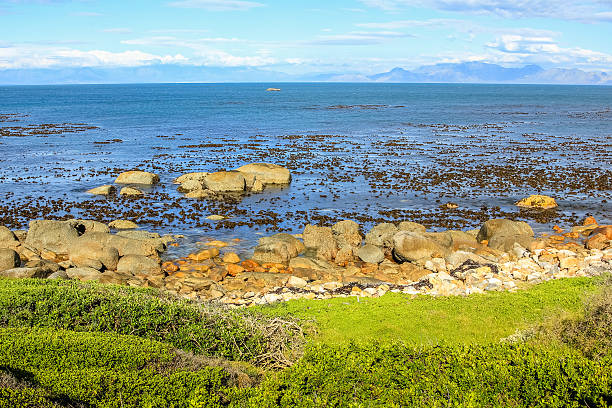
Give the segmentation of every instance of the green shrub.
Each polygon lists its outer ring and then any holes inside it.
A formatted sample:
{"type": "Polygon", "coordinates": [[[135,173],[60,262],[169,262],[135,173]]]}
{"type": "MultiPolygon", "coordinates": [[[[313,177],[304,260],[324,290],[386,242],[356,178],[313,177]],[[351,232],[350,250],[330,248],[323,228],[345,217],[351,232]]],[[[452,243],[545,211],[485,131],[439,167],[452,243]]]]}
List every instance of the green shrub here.
{"type": "Polygon", "coordinates": [[[580,317],[563,321],[559,326],[558,333],[561,341],[582,352],[588,357],[595,358],[612,357],[612,278],[609,278],[604,284],[602,290],[594,295],[587,301],[584,312],[580,317]]]}
{"type": "Polygon", "coordinates": [[[76,331],[110,332],[133,335],[168,343],[177,348],[195,353],[235,360],[248,361],[265,366],[285,366],[293,361],[284,352],[293,345],[297,348],[302,335],[299,326],[289,320],[261,316],[250,313],[231,311],[220,306],[202,305],[168,296],[156,290],[74,283],[70,281],[20,280],[0,279],[0,327],[51,327],[76,331]]]}
{"type": "Polygon", "coordinates": [[[318,346],[310,349],[299,363],[269,378],[258,389],[236,390],[232,395],[234,406],[273,407],[283,406],[322,407],[534,407],[605,407],[612,403],[612,366],[588,360],[580,355],[538,350],[524,345],[506,345],[414,348],[403,345],[382,345],[357,346],[352,344],[344,347],[318,346]]]}
{"type": "Polygon", "coordinates": [[[40,387],[44,391],[28,388],[0,390],[0,400],[9,398],[13,401],[22,401],[22,406],[52,406],[53,401],[67,401],[98,407],[189,407],[192,400],[202,407],[220,407],[222,400],[221,390],[230,384],[231,376],[220,367],[200,367],[195,372],[179,368],[169,369],[178,356],[168,345],[132,336],[104,333],[89,333],[47,329],[0,329],[0,371],[8,372],[20,379],[40,387]]]}

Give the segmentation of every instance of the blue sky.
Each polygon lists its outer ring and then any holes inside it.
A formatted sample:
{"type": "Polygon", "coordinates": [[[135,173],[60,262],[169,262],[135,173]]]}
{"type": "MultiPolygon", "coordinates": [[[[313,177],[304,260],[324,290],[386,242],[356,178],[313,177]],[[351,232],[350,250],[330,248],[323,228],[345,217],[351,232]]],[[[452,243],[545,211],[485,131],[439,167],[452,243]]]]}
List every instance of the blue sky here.
{"type": "Polygon", "coordinates": [[[367,74],[386,71],[396,67],[413,69],[419,66],[444,62],[480,61],[512,66],[535,63],[547,68],[577,68],[588,71],[612,71],[612,0],[588,0],[580,2],[561,0],[400,0],[146,0],[0,0],[0,69],[29,68],[138,66],[153,64],[180,64],[217,67],[254,67],[296,74],[311,72],[359,72],[367,74]]]}

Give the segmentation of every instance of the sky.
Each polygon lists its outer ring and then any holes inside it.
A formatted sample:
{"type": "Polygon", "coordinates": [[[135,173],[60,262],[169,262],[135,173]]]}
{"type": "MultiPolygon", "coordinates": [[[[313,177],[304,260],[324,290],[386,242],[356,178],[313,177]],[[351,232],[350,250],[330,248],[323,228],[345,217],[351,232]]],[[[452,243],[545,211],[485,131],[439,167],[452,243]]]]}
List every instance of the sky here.
{"type": "Polygon", "coordinates": [[[511,67],[534,64],[547,68],[563,68],[612,72],[612,0],[392,0],[49,0],[0,0],[0,69],[84,67],[127,67],[160,64],[172,64],[213,67],[254,67],[293,74],[333,72],[370,74],[387,71],[395,67],[410,69],[437,63],[479,61],[511,67]]]}

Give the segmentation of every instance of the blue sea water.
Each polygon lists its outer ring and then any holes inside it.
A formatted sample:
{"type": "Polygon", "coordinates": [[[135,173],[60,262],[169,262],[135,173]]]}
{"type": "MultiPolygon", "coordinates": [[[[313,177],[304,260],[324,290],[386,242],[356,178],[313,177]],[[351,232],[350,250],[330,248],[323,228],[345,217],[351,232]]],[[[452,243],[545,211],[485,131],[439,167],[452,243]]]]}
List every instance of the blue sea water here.
{"type": "Polygon", "coordinates": [[[485,216],[512,216],[530,221],[539,231],[556,223],[568,225],[590,213],[604,223],[611,223],[612,88],[591,86],[428,84],[186,84],[28,86],[0,87],[0,115],[14,114],[0,123],[0,195],[5,211],[12,210],[13,229],[38,216],[91,216],[93,211],[107,221],[128,209],[145,224],[154,217],[142,215],[141,207],[159,208],[159,215],[182,212],[188,216],[168,217],[150,228],[165,232],[202,233],[213,231],[220,235],[250,235],[253,231],[280,230],[299,232],[306,222],[330,223],[333,219],[354,218],[367,228],[376,222],[409,219],[422,222],[432,229],[477,227],[485,216]],[[171,181],[183,172],[231,169],[256,161],[274,162],[292,168],[293,182],[289,189],[270,189],[233,203],[203,203],[182,199],[171,181]],[[109,215],[99,211],[106,205],[102,198],[95,198],[96,211],[72,205],[93,200],[84,191],[98,185],[111,183],[118,172],[135,168],[156,171],[163,182],[138,204],[115,200],[108,204],[109,215]],[[534,193],[551,194],[561,206],[554,213],[536,214],[517,210],[513,202],[534,193]],[[40,124],[69,124],[96,126],[83,131],[40,134],[40,124]],[[206,214],[224,211],[236,224],[218,225],[205,220],[206,214]],[[57,199],[53,209],[35,211],[36,204],[57,199]],[[459,207],[452,211],[441,206],[451,201],[459,207]],[[265,92],[269,86],[281,88],[281,92],[265,92]],[[17,215],[17,207],[33,209],[17,215]]]}

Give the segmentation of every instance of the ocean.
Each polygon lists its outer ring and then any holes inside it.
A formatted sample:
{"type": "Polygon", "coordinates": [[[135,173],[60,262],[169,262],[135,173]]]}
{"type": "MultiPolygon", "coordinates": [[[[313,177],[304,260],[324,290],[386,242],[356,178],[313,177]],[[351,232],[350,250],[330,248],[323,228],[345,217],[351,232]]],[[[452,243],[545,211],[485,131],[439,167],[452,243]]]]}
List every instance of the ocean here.
{"type": "Polygon", "coordinates": [[[330,225],[340,219],[353,219],[367,229],[376,223],[409,220],[425,224],[430,230],[477,228],[486,219],[499,217],[526,220],[538,231],[546,231],[556,224],[566,228],[591,214],[601,223],[612,223],[612,88],[592,86],[430,84],[334,84],[306,83],[250,84],[181,84],[31,86],[0,87],[0,224],[16,229],[26,227],[29,220],[37,218],[94,218],[107,222],[117,218],[133,219],[146,229],[195,237],[242,238],[246,249],[261,235],[279,231],[299,233],[307,223],[330,225]],[[293,179],[290,188],[267,188],[264,193],[218,201],[199,201],[184,198],[171,181],[184,172],[230,170],[251,162],[272,162],[291,168],[293,179]],[[159,173],[162,182],[140,200],[92,197],[84,191],[111,182],[119,172],[135,168],[159,173]],[[515,207],[515,201],[532,194],[552,195],[560,206],[556,210],[530,211],[515,207]],[[226,221],[214,222],[204,218],[213,213],[229,217],[226,221]],[[265,92],[271,86],[281,88],[281,92],[265,92]]]}

